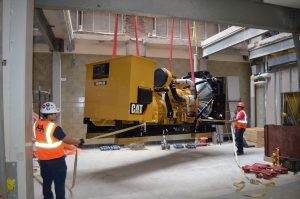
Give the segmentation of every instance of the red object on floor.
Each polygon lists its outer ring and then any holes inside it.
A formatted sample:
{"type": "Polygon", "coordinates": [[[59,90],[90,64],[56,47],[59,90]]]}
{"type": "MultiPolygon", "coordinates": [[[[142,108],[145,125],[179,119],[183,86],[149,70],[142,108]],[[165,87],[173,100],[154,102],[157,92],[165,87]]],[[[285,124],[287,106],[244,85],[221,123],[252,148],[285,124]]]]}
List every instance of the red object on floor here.
{"type": "MultiPolygon", "coordinates": [[[[247,165],[243,166],[242,168],[246,174],[247,173],[253,172],[255,173],[257,178],[263,178],[268,180],[272,178],[277,176],[276,168],[275,170],[271,165],[267,164],[256,163],[252,165],[253,166],[247,165]]],[[[278,168],[277,170],[279,170],[278,168]]],[[[284,174],[283,172],[282,174],[284,174]]]]}
{"type": "Polygon", "coordinates": [[[281,166],[273,166],[273,170],[277,173],[282,174],[287,174],[288,173],[288,169],[281,166]]]}
{"type": "Polygon", "coordinates": [[[203,146],[207,146],[207,139],[209,138],[205,137],[201,137],[200,140],[200,145],[203,146]]]}

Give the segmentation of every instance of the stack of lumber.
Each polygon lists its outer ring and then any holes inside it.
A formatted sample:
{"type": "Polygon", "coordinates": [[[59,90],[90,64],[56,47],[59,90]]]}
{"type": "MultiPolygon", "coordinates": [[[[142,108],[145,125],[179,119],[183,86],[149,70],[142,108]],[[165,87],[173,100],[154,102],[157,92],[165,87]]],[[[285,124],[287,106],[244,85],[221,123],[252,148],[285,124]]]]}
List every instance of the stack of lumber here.
{"type": "Polygon", "coordinates": [[[255,144],[256,147],[263,147],[264,145],[264,128],[247,128],[244,134],[244,139],[248,142],[255,144]]]}

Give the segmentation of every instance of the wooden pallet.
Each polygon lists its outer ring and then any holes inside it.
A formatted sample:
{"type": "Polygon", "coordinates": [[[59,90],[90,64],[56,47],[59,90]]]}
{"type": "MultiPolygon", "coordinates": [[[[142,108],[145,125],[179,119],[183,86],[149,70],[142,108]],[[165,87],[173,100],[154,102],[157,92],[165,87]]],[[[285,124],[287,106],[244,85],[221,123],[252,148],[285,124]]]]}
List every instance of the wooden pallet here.
{"type": "Polygon", "coordinates": [[[264,128],[247,128],[244,134],[244,137],[246,141],[252,143],[257,147],[264,147],[264,128]]]}

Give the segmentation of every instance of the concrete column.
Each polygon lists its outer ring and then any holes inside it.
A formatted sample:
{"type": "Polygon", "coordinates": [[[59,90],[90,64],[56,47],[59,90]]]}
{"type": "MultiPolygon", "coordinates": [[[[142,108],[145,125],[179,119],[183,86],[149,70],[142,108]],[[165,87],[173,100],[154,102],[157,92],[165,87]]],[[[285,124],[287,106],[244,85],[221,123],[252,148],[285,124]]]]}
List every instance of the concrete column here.
{"type": "Polygon", "coordinates": [[[33,21],[34,5],[32,0],[24,0],[20,1],[10,0],[4,0],[3,5],[3,58],[7,60],[7,64],[3,69],[3,76],[4,126],[6,165],[6,176],[15,181],[16,188],[6,195],[10,198],[25,198],[30,199],[34,197],[33,184],[32,161],[32,75],[33,21]]]}
{"type": "MultiPolygon", "coordinates": [[[[56,106],[61,109],[61,53],[59,52],[53,52],[53,56],[52,79],[52,99],[56,106]]],[[[62,112],[59,117],[57,122],[61,127],[61,122],[62,112]]]]}
{"type": "MultiPolygon", "coordinates": [[[[6,184],[4,183],[6,178],[5,175],[5,154],[4,135],[4,125],[3,120],[4,122],[3,109],[3,67],[2,63],[4,63],[2,59],[3,55],[2,50],[3,45],[2,42],[2,36],[3,29],[2,24],[2,20],[0,20],[0,56],[1,60],[0,69],[0,112],[0,195],[3,195],[5,199],[6,198],[6,194],[5,196],[4,193],[6,189],[6,184]]],[[[0,1],[0,19],[3,19],[3,1],[0,1]]]]}
{"type": "Polygon", "coordinates": [[[297,61],[298,73],[298,89],[300,92],[300,47],[299,34],[297,33],[293,33],[293,38],[295,49],[297,61]]]}

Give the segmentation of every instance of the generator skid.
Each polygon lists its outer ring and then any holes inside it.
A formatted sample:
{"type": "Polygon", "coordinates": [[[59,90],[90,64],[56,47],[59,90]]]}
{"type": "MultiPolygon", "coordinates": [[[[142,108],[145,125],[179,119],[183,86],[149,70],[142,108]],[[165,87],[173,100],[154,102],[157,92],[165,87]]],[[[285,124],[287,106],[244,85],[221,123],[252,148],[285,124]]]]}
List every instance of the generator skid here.
{"type": "Polygon", "coordinates": [[[93,133],[101,133],[114,131],[143,123],[147,125],[146,129],[139,129],[128,131],[117,136],[120,137],[131,137],[145,135],[162,135],[162,132],[183,133],[189,133],[197,131],[204,132],[211,129],[211,124],[199,124],[199,118],[212,118],[216,120],[225,120],[225,102],[224,85],[225,83],[223,78],[214,78],[207,71],[195,72],[195,83],[192,81],[190,73],[185,77],[177,78],[169,71],[165,68],[158,68],[154,70],[155,62],[149,59],[130,55],[123,57],[92,63],[86,65],[85,103],[84,114],[84,123],[87,124],[87,135],[93,136],[93,133]]]}

